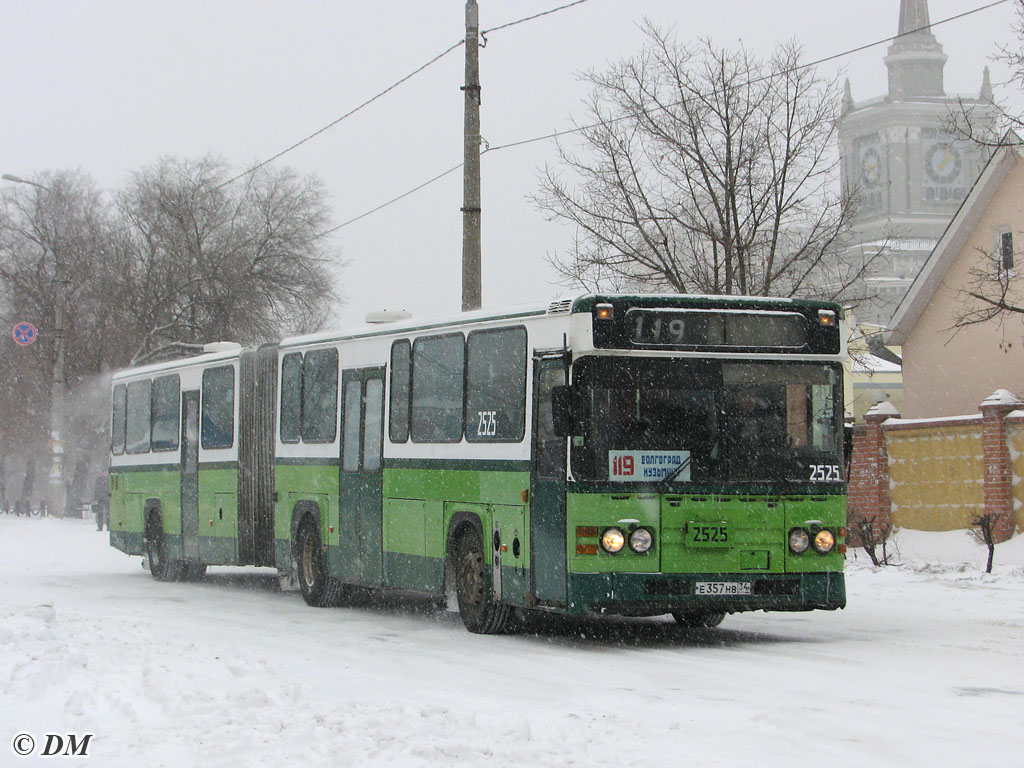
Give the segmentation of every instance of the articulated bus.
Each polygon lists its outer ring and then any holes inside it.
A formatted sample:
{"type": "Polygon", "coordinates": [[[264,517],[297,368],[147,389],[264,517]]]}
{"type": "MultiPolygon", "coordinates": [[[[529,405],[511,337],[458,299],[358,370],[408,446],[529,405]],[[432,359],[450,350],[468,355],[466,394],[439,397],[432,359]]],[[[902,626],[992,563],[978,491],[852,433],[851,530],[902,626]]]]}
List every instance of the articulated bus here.
{"type": "Polygon", "coordinates": [[[479,311],[430,322],[380,314],[359,329],[291,338],[253,348],[218,343],[199,356],[121,371],[112,378],[110,541],[116,549],[144,557],[154,578],[165,581],[199,577],[209,564],[272,566],[314,606],[337,604],[358,590],[398,590],[449,600],[471,632],[496,633],[510,628],[517,613],[533,611],[641,616],[670,614],[683,626],[716,626],[727,613],[755,610],[802,611],[845,607],[844,561],[846,552],[842,376],[845,347],[840,306],[820,301],[674,295],[588,295],[535,308],[499,313],[479,311]]]}

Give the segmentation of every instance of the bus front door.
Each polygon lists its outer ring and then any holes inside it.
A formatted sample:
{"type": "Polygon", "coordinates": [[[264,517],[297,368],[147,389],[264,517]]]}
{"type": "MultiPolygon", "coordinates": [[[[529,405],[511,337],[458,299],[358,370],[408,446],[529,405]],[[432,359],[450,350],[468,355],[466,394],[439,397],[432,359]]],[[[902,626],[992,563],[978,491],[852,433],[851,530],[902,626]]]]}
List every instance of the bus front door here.
{"type": "Polygon", "coordinates": [[[540,604],[565,608],[567,601],[566,486],[566,439],[555,434],[552,416],[552,388],[566,384],[564,358],[560,355],[549,357],[537,357],[534,361],[534,399],[531,486],[531,588],[534,599],[540,604]]]}
{"type": "Polygon", "coordinates": [[[181,459],[180,501],[182,558],[186,560],[199,561],[198,520],[198,458],[199,436],[199,390],[182,392],[182,424],[181,459]]]}
{"type": "Polygon", "coordinates": [[[343,371],[342,385],[343,401],[340,486],[339,491],[340,573],[343,580],[369,585],[381,585],[383,581],[382,496],[383,399],[384,386],[383,368],[343,371]]]}

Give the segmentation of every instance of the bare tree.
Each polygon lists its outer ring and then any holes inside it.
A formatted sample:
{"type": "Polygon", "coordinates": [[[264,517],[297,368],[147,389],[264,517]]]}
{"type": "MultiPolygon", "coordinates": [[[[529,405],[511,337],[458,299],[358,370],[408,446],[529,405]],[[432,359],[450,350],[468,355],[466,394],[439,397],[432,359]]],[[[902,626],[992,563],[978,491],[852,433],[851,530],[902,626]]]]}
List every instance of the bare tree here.
{"type": "Polygon", "coordinates": [[[862,515],[851,520],[851,526],[854,534],[853,539],[859,539],[859,543],[868,555],[874,566],[891,565],[888,544],[892,530],[892,523],[884,520],[878,516],[862,515]],[[880,558],[877,549],[880,545],[882,550],[880,558]]]}
{"type": "Polygon", "coordinates": [[[39,328],[39,340],[30,346],[0,345],[0,453],[15,445],[23,458],[46,455],[54,353],[54,332],[59,275],[64,298],[65,372],[68,408],[64,411],[68,467],[89,466],[89,459],[104,450],[110,403],[104,377],[110,371],[170,349],[180,353],[214,340],[259,341],[319,328],[330,311],[334,295],[331,268],[339,263],[322,236],[330,217],[322,185],[315,177],[303,178],[288,170],[263,170],[234,185],[224,185],[229,171],[220,160],[206,158],[196,161],[167,159],[134,175],[112,207],[86,175],[74,172],[40,174],[31,185],[19,184],[0,188],[0,322],[30,321],[39,328]]]}
{"type": "Polygon", "coordinates": [[[300,178],[290,170],[276,171],[261,169],[236,186],[223,186],[229,171],[221,161],[208,157],[196,162],[165,158],[156,165],[134,175],[116,203],[126,232],[113,243],[112,259],[125,292],[121,300],[138,333],[133,359],[138,362],[165,348],[180,348],[219,338],[251,342],[287,332],[309,331],[321,326],[335,297],[328,268],[337,261],[320,236],[330,218],[323,187],[316,178],[300,178]]]}
{"type": "MultiPolygon", "coordinates": [[[[953,327],[958,328],[994,321],[1000,323],[1008,316],[1024,314],[1024,292],[1016,279],[1015,262],[1018,256],[1016,249],[1020,233],[1006,232],[994,249],[977,249],[980,259],[969,269],[969,281],[960,291],[962,302],[956,314],[953,327]]],[[[995,119],[989,111],[980,112],[977,104],[967,105],[960,99],[957,113],[950,118],[950,131],[996,153],[1002,148],[1022,145],[1021,135],[1024,131],[1024,116],[1003,105],[997,105],[995,119]]],[[[1007,67],[1010,72],[1010,84],[1024,89],[1024,0],[1016,0],[1017,14],[1014,30],[1019,41],[1016,46],[1000,46],[999,51],[993,58],[1007,67]]],[[[987,69],[982,97],[992,99],[987,69]]]]}
{"type": "MultiPolygon", "coordinates": [[[[68,398],[64,414],[65,463],[87,469],[96,452],[97,435],[105,421],[105,406],[102,415],[78,409],[74,392],[98,373],[103,365],[96,353],[99,330],[95,304],[90,299],[99,270],[98,258],[110,227],[109,209],[91,178],[77,171],[42,174],[31,185],[4,186],[0,198],[0,320],[9,328],[17,321],[31,321],[39,330],[36,342],[23,348],[9,341],[0,347],[0,448],[24,467],[28,479],[37,458],[47,454],[53,377],[62,371],[68,398]],[[62,300],[60,331],[64,337],[67,354],[60,369],[55,366],[57,333],[56,306],[62,300]]],[[[32,483],[23,482],[20,503],[28,504],[32,483]]]]}
{"type": "MultiPolygon", "coordinates": [[[[986,66],[981,96],[984,103],[972,100],[959,99],[949,118],[947,130],[980,146],[992,149],[1006,144],[1010,132],[1009,142],[1016,144],[1022,144],[1020,136],[1024,135],[1024,117],[1012,106],[998,102],[994,94],[986,66]]],[[[1015,0],[1017,16],[1013,29],[1019,41],[1016,46],[1000,45],[992,60],[1006,67],[1011,72],[1007,85],[1024,89],[1024,0],[1015,0]]]]}
{"type": "Polygon", "coordinates": [[[978,515],[971,520],[968,533],[977,542],[986,546],[988,551],[986,573],[992,572],[996,540],[996,529],[1003,514],[990,512],[978,515]]]}
{"type": "Polygon", "coordinates": [[[584,77],[593,85],[586,124],[579,128],[584,150],[576,153],[559,144],[561,169],[546,168],[535,203],[551,217],[571,223],[577,238],[568,251],[549,258],[566,281],[590,288],[605,287],[725,294],[845,296],[871,266],[870,258],[851,265],[838,259],[853,211],[852,198],[838,195],[838,156],[835,144],[839,99],[835,82],[822,80],[814,70],[800,65],[800,47],[794,43],[779,46],[768,61],[761,61],[742,47],[735,51],[718,48],[708,39],[690,47],[647,23],[645,48],[634,57],[584,77]]]}
{"type": "Polygon", "coordinates": [[[1010,237],[1002,239],[1004,244],[1000,251],[977,249],[979,260],[968,271],[969,279],[959,293],[962,300],[955,313],[954,324],[956,328],[992,322],[1001,323],[1005,316],[1024,314],[1024,290],[1020,284],[1014,265],[1016,257],[1013,233],[1008,233],[1010,237]]]}
{"type": "Polygon", "coordinates": [[[0,317],[8,328],[18,321],[31,321],[39,331],[37,342],[25,348],[6,343],[0,350],[0,411],[5,443],[23,446],[26,450],[45,444],[48,432],[47,422],[55,349],[55,309],[59,292],[63,294],[64,308],[62,327],[69,353],[63,371],[70,387],[96,372],[95,361],[90,355],[94,324],[84,308],[89,287],[97,272],[96,254],[109,226],[108,211],[92,179],[78,172],[43,174],[33,186],[4,187],[0,197],[0,317]]]}

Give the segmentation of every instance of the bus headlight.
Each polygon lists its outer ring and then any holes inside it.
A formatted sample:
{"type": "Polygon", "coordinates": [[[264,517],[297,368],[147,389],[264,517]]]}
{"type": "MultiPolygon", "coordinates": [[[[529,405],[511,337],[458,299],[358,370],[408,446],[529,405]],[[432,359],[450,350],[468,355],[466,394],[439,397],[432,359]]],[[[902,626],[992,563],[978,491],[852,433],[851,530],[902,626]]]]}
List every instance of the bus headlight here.
{"type": "Polygon", "coordinates": [[[790,531],[789,538],[789,547],[795,554],[800,554],[806,551],[810,545],[810,538],[808,534],[804,529],[797,528],[790,531]]]}
{"type": "Polygon", "coordinates": [[[601,543],[602,547],[606,552],[614,554],[622,550],[625,544],[626,540],[622,531],[617,528],[610,528],[605,530],[601,537],[601,543]]]}
{"type": "Polygon", "coordinates": [[[641,554],[648,552],[653,545],[653,536],[650,531],[644,528],[637,528],[629,535],[629,546],[635,552],[641,554]]]}
{"type": "Polygon", "coordinates": [[[835,538],[831,532],[823,529],[814,536],[813,543],[814,549],[821,554],[825,554],[831,551],[835,544],[835,538]]]}

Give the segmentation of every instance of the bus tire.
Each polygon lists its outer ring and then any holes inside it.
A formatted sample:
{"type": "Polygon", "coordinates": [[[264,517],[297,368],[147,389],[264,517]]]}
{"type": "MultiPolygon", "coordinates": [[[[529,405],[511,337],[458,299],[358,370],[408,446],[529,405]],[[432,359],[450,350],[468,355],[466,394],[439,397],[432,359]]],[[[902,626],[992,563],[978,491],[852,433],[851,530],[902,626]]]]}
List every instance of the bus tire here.
{"type": "Polygon", "coordinates": [[[205,577],[207,569],[207,564],[190,562],[184,563],[181,576],[181,580],[186,581],[200,581],[205,577]]]}
{"type": "Polygon", "coordinates": [[[312,607],[326,607],[337,605],[341,600],[341,586],[337,581],[327,575],[322,553],[322,543],[320,533],[313,517],[309,516],[301,522],[296,536],[297,570],[300,591],[305,602],[312,607]]]}
{"type": "Polygon", "coordinates": [[[146,534],[146,552],[151,574],[156,581],[169,582],[180,580],[182,573],[183,563],[178,560],[171,560],[166,556],[162,522],[160,516],[154,513],[147,519],[146,534]]]}
{"type": "Polygon", "coordinates": [[[479,535],[473,528],[463,532],[458,538],[454,546],[456,593],[460,616],[467,630],[477,634],[499,634],[508,626],[511,613],[510,606],[495,602],[488,593],[487,575],[482,543],[479,535]]]}
{"type": "Polygon", "coordinates": [[[724,619],[726,613],[694,612],[673,612],[672,616],[681,627],[688,628],[711,628],[719,626],[724,619]]]}

